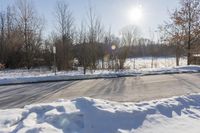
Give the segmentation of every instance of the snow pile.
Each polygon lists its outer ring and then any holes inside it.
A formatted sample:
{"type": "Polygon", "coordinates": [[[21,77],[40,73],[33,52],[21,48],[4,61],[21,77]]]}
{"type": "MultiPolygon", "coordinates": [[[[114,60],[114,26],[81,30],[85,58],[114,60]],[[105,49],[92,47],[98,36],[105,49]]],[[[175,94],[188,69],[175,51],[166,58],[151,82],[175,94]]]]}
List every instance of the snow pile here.
{"type": "Polygon", "coordinates": [[[75,80],[91,79],[104,78],[112,78],[130,76],[150,75],[159,74],[181,73],[186,72],[199,72],[200,70],[200,66],[187,66],[183,67],[183,65],[186,65],[186,58],[181,58],[180,63],[181,67],[175,67],[176,65],[176,61],[174,57],[168,58],[154,58],[153,62],[152,63],[152,58],[148,57],[143,57],[145,58],[127,59],[125,63],[126,70],[119,71],[111,70],[98,70],[92,71],[88,70],[85,76],[83,73],[83,70],[71,71],[61,71],[57,72],[57,76],[51,71],[45,68],[28,70],[24,69],[10,70],[0,71],[0,85],[5,85],[29,83],[46,82],[60,81],[75,80]]]}
{"type": "Polygon", "coordinates": [[[111,77],[112,78],[116,77],[115,72],[113,71],[96,71],[93,73],[88,73],[85,75],[80,71],[71,71],[67,72],[65,71],[57,72],[56,76],[53,72],[49,71],[46,71],[41,73],[37,71],[31,70],[9,70],[7,71],[0,71],[0,85],[15,84],[27,83],[44,82],[62,81],[71,80],[89,79],[100,78],[107,78],[111,77]]]}
{"type": "Polygon", "coordinates": [[[181,73],[191,73],[200,72],[200,66],[196,65],[191,65],[187,66],[181,66],[177,67],[165,68],[161,68],[157,69],[155,68],[141,69],[140,71],[142,75],[147,75],[152,74],[150,75],[161,74],[166,74],[181,73]]]}
{"type": "Polygon", "coordinates": [[[33,133],[37,132],[44,133],[109,133],[169,133],[198,133],[200,129],[200,94],[193,94],[187,96],[175,97],[168,99],[154,101],[135,103],[121,103],[108,101],[104,100],[87,98],[78,98],[74,100],[68,101],[60,100],[56,102],[48,104],[38,104],[25,106],[23,109],[18,109],[0,110],[0,133],[17,133],[15,132],[23,133],[33,133]]]}
{"type": "MultiPolygon", "coordinates": [[[[128,71],[134,72],[140,70],[146,69],[147,70],[152,68],[153,67],[155,69],[166,68],[164,69],[169,68],[176,67],[176,59],[173,57],[161,58],[163,57],[155,58],[152,65],[152,58],[150,57],[145,57],[143,58],[127,59],[125,63],[125,68],[126,68],[130,69],[128,71]],[[134,65],[134,61],[135,63],[135,68],[134,65]]],[[[33,77],[39,77],[54,76],[54,72],[49,70],[50,69],[46,68],[41,67],[41,68],[26,70],[28,69],[15,69],[13,70],[11,69],[0,71],[0,79],[21,78],[22,77],[26,78],[33,77]]],[[[57,72],[57,75],[64,76],[71,76],[84,75],[82,69],[80,69],[76,71],[61,71],[57,72]]],[[[88,70],[86,73],[86,75],[102,75],[115,73],[115,71],[109,70],[111,71],[105,70],[98,70],[92,71],[88,70]]],[[[187,62],[186,58],[181,58],[180,61],[180,66],[183,66],[187,64],[187,62]]],[[[103,65],[99,64],[99,67],[103,65]]]]}
{"type": "Polygon", "coordinates": [[[48,73],[40,75],[33,72],[29,73],[29,74],[25,72],[26,74],[23,76],[18,73],[18,71],[14,72],[13,70],[11,73],[9,71],[5,73],[9,73],[4,75],[0,71],[0,85],[4,85],[19,84],[28,83],[47,82],[59,81],[78,80],[90,79],[107,78],[113,78],[131,76],[138,76],[147,75],[166,74],[181,73],[200,72],[200,66],[194,65],[189,65],[191,66],[186,66],[167,68],[158,68],[150,69],[130,70],[115,71],[101,70],[94,71],[94,73],[88,73],[85,75],[81,72],[80,71],[62,72],[58,72],[56,76],[52,73],[48,73]]]}

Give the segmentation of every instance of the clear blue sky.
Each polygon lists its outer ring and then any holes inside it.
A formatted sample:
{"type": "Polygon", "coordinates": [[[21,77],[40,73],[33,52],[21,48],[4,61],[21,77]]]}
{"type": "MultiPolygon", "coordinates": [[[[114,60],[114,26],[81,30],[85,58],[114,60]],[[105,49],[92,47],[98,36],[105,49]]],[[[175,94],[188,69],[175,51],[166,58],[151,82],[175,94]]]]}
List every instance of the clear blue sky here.
{"type": "MultiPolygon", "coordinates": [[[[95,10],[96,14],[100,17],[101,17],[102,21],[107,29],[110,25],[112,28],[112,32],[118,35],[121,28],[127,25],[131,24],[131,22],[128,18],[127,16],[127,12],[133,7],[137,5],[142,5],[143,13],[143,18],[139,25],[141,30],[142,30],[142,35],[145,37],[149,37],[149,30],[150,28],[153,32],[157,29],[158,25],[164,23],[162,22],[169,19],[168,10],[177,8],[180,0],[65,0],[69,5],[74,15],[76,24],[79,25],[82,19],[86,18],[87,10],[89,5],[89,1],[91,2],[95,10]]],[[[51,32],[54,28],[55,21],[54,14],[55,4],[57,0],[32,0],[39,14],[45,17],[46,22],[45,27],[45,32],[46,34],[51,32]]],[[[0,0],[0,8],[1,10],[5,8],[8,4],[13,4],[15,0],[0,0]]]]}

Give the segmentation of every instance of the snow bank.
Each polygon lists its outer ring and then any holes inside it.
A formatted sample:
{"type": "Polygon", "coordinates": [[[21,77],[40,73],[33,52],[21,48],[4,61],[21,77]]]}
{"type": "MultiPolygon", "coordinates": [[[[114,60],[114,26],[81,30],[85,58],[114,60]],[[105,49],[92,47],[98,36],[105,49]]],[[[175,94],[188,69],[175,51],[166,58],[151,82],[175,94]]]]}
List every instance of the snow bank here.
{"type": "Polygon", "coordinates": [[[61,100],[53,103],[49,103],[30,105],[26,106],[22,109],[18,109],[0,110],[0,133],[17,133],[15,132],[23,133],[33,133],[37,132],[44,133],[109,133],[167,133],[198,133],[200,129],[200,94],[193,94],[187,96],[175,97],[168,99],[156,100],[147,102],[133,103],[121,103],[108,101],[104,100],[87,98],[78,98],[74,100],[69,101],[61,100]]]}
{"type": "Polygon", "coordinates": [[[89,73],[85,75],[80,72],[58,72],[56,76],[52,73],[40,74],[42,75],[37,74],[33,72],[29,73],[29,74],[25,72],[24,76],[20,75],[20,73],[18,73],[18,71],[11,73],[8,71],[4,76],[0,71],[0,85],[20,84],[24,83],[28,83],[47,82],[59,81],[78,80],[90,79],[107,78],[113,78],[131,76],[139,76],[146,75],[165,74],[181,73],[200,72],[200,66],[194,65],[189,65],[191,66],[186,66],[167,68],[147,69],[133,70],[113,71],[104,70],[100,71],[101,70],[96,71],[93,73],[89,73]]]}
{"type": "Polygon", "coordinates": [[[181,73],[191,73],[200,72],[200,66],[196,65],[190,65],[186,66],[182,66],[167,68],[156,68],[158,69],[154,68],[150,68],[144,69],[141,70],[141,74],[146,75],[153,74],[151,75],[160,74],[166,74],[181,73]]]}

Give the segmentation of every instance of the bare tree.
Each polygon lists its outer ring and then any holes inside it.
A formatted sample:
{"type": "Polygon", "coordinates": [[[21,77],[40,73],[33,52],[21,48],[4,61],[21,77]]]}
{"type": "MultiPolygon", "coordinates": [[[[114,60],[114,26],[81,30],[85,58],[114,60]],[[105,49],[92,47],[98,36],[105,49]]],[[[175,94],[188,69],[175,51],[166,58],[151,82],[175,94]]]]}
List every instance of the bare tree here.
{"type": "Polygon", "coordinates": [[[36,14],[36,12],[33,6],[33,5],[34,4],[27,0],[18,0],[17,3],[17,21],[19,28],[19,29],[23,35],[23,41],[24,45],[23,47],[25,51],[25,66],[29,69],[33,65],[34,57],[36,54],[34,53],[36,49],[40,47],[42,26],[41,20],[36,14]]]}
{"type": "Polygon", "coordinates": [[[103,38],[104,32],[103,33],[103,28],[100,18],[98,17],[97,16],[93,10],[93,9],[90,5],[88,13],[88,18],[87,16],[88,21],[87,26],[88,24],[88,42],[90,46],[89,48],[90,50],[91,63],[91,67],[92,69],[96,69],[96,64],[98,59],[97,54],[97,44],[101,42],[103,38]]]}
{"type": "Polygon", "coordinates": [[[86,74],[86,71],[88,67],[90,67],[91,60],[90,57],[91,59],[90,54],[89,43],[87,43],[87,37],[86,26],[82,20],[80,31],[79,29],[78,42],[79,47],[78,54],[79,52],[78,56],[80,64],[83,66],[83,73],[86,74]]]}
{"type": "Polygon", "coordinates": [[[0,12],[0,63],[5,63],[5,59],[4,61],[5,55],[5,27],[6,29],[5,24],[6,23],[5,20],[6,22],[5,16],[6,15],[2,12],[0,12]]]}
{"type": "Polygon", "coordinates": [[[182,41],[186,46],[188,62],[188,66],[189,65],[192,63],[191,56],[194,52],[194,50],[198,44],[198,39],[200,36],[200,21],[199,23],[200,17],[200,1],[198,0],[183,0],[180,2],[181,6],[180,9],[176,9],[173,13],[170,14],[171,18],[171,22],[167,23],[165,28],[171,37],[173,41],[173,43],[177,43],[178,46],[182,41]]]}
{"type": "Polygon", "coordinates": [[[13,36],[16,31],[16,25],[13,23],[15,23],[14,16],[11,10],[11,8],[12,7],[8,6],[6,11],[4,11],[0,12],[0,62],[6,64],[7,67],[8,65],[9,55],[10,51],[14,50],[10,47],[12,47],[12,43],[14,40],[14,36],[13,36]]]}
{"type": "Polygon", "coordinates": [[[57,26],[57,30],[59,34],[61,39],[60,44],[61,42],[61,46],[59,48],[58,46],[56,47],[61,49],[60,50],[58,49],[61,53],[59,53],[58,57],[60,60],[60,61],[62,64],[60,69],[66,70],[71,68],[72,54],[71,52],[72,48],[73,41],[74,27],[74,19],[72,15],[72,13],[69,8],[68,4],[63,1],[58,1],[56,6],[56,10],[57,26]]]}
{"type": "Polygon", "coordinates": [[[175,47],[176,64],[176,66],[179,66],[180,57],[182,56],[182,52],[180,51],[185,48],[184,43],[184,31],[178,28],[173,24],[164,23],[166,24],[164,26],[160,26],[159,29],[160,34],[161,32],[161,38],[160,38],[164,46],[165,45],[171,45],[175,47]]]}
{"type": "MultiPolygon", "coordinates": [[[[120,49],[118,57],[119,59],[120,69],[123,69],[124,68],[124,64],[127,58],[130,51],[129,51],[131,47],[135,45],[137,42],[139,31],[137,27],[133,25],[131,25],[124,27],[121,31],[121,47],[124,47],[120,49]]],[[[135,59],[134,61],[134,67],[135,65],[135,59]]]]}
{"type": "Polygon", "coordinates": [[[148,43],[150,49],[149,49],[151,57],[151,68],[155,67],[154,66],[154,62],[156,55],[156,45],[155,38],[155,34],[150,28],[149,33],[150,40],[146,43],[148,43]]]}

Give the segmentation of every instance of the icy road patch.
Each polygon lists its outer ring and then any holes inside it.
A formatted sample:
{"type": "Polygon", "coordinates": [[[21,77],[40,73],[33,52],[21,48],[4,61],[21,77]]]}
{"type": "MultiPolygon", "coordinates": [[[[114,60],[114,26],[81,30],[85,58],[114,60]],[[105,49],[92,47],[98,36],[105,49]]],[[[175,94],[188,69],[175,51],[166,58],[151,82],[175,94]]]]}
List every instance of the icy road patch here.
{"type": "Polygon", "coordinates": [[[25,106],[23,109],[18,109],[0,110],[0,133],[162,133],[199,133],[200,129],[200,94],[192,94],[190,95],[184,96],[152,101],[135,103],[122,103],[103,100],[98,99],[84,98],[78,98],[70,101],[60,100],[53,103],[49,103],[30,105],[25,106]]]}

